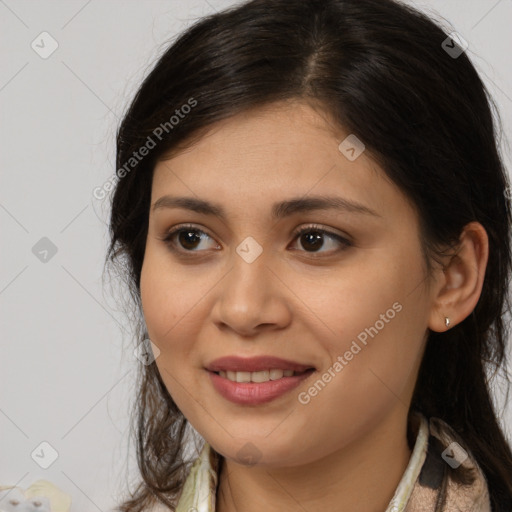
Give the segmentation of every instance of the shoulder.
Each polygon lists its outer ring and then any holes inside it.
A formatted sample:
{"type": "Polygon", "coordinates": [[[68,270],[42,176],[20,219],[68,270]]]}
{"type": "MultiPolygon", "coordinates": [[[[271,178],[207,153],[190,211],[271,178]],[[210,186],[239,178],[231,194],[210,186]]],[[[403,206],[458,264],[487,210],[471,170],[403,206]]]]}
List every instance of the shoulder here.
{"type": "Polygon", "coordinates": [[[439,418],[431,417],[428,421],[428,448],[425,460],[408,504],[408,511],[422,510],[422,506],[428,504],[433,507],[438,503],[443,503],[443,510],[477,510],[481,512],[491,512],[491,508],[487,483],[485,476],[466,443],[448,424],[439,418]]]}

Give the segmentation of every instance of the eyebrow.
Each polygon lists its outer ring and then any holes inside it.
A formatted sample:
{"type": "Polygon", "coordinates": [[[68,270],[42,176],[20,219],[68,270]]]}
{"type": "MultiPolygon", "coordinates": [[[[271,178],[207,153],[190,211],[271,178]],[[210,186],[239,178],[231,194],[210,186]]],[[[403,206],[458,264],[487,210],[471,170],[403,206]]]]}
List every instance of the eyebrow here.
{"type": "MultiPolygon", "coordinates": [[[[299,198],[293,198],[273,204],[271,211],[272,218],[276,220],[290,216],[296,213],[334,209],[352,213],[358,213],[378,217],[382,217],[378,213],[365,205],[336,196],[310,196],[299,198]]],[[[216,216],[225,221],[227,216],[221,205],[212,203],[205,200],[192,197],[181,197],[166,195],[159,198],[152,206],[153,211],[165,208],[180,208],[190,210],[200,214],[216,216]]]]}

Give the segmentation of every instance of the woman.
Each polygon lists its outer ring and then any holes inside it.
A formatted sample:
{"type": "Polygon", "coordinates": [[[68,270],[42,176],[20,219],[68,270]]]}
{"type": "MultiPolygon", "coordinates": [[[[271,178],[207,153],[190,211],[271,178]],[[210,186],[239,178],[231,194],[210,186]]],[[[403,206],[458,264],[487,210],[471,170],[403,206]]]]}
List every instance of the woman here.
{"type": "Polygon", "coordinates": [[[278,510],[445,511],[449,510],[512,511],[512,454],[492,404],[486,372],[506,368],[506,353],[511,217],[506,175],[497,147],[497,135],[487,92],[457,37],[450,36],[426,16],[393,0],[254,0],[200,20],[169,47],[139,89],[120,126],[117,142],[118,180],[112,202],[110,260],[120,262],[141,315],[138,342],[154,356],[143,360],[137,404],[137,453],[142,482],[119,510],[235,511],[278,510]]]}

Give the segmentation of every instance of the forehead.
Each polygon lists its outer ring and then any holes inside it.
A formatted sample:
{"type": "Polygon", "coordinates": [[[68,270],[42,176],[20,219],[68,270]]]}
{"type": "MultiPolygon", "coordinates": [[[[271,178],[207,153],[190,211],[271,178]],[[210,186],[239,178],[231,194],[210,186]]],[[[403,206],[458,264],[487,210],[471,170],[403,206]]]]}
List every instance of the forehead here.
{"type": "Polygon", "coordinates": [[[186,158],[186,154],[193,152],[195,160],[215,158],[215,162],[236,165],[243,161],[254,164],[259,162],[264,166],[266,162],[271,160],[274,162],[300,160],[300,153],[308,152],[308,161],[318,159],[320,152],[336,154],[337,146],[336,140],[347,135],[330,121],[326,114],[304,103],[295,102],[279,102],[247,110],[213,124],[207,132],[191,148],[179,153],[176,158],[182,157],[186,158]]]}
{"type": "Polygon", "coordinates": [[[242,206],[272,203],[285,197],[342,194],[344,198],[372,204],[372,209],[386,209],[400,192],[365,151],[353,161],[347,159],[337,146],[350,134],[333,124],[328,116],[306,104],[286,102],[249,110],[214,124],[211,129],[191,146],[168,159],[157,163],[154,174],[152,203],[162,194],[175,194],[195,196],[217,202],[237,203],[242,206]]]}

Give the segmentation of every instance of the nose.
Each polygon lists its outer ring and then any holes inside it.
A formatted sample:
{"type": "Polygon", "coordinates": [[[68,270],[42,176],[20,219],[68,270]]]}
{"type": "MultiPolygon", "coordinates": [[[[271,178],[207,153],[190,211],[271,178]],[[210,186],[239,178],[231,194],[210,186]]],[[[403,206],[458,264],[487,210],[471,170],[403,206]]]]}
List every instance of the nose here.
{"type": "Polygon", "coordinates": [[[229,329],[244,337],[252,337],[263,331],[281,329],[287,326],[291,320],[289,291],[276,271],[270,267],[266,257],[262,254],[254,261],[249,263],[237,254],[235,254],[232,268],[218,285],[216,298],[212,313],[213,320],[219,329],[225,330],[229,329]]]}

